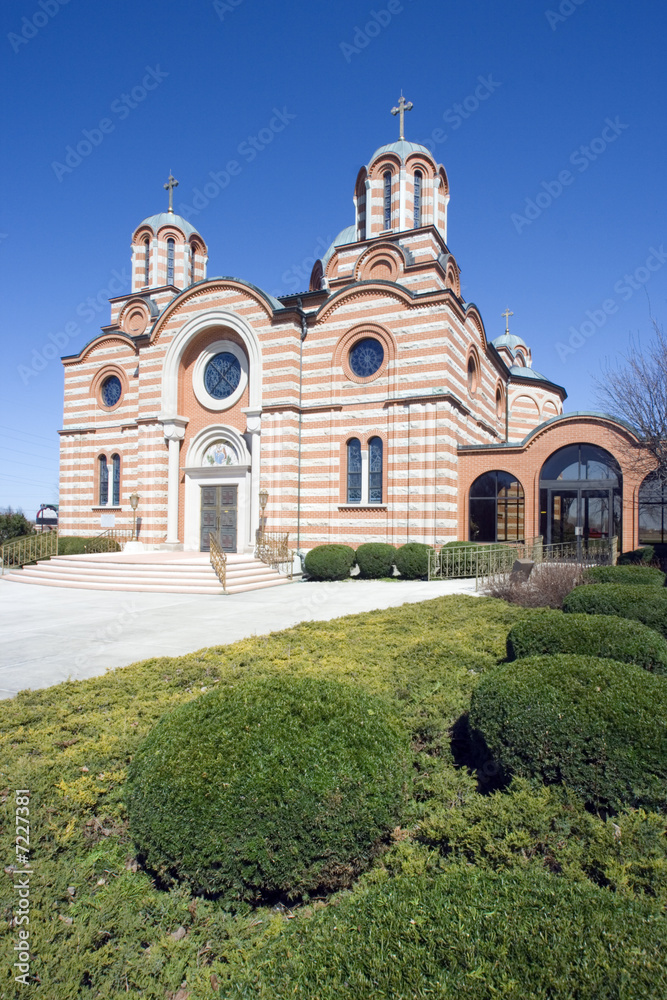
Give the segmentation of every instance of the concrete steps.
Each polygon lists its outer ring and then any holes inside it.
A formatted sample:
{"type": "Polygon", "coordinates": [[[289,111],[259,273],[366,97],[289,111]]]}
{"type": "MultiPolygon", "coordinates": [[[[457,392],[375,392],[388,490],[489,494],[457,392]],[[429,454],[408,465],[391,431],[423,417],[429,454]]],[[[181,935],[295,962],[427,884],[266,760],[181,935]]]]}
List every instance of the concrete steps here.
{"type": "MultiPolygon", "coordinates": [[[[208,555],[203,553],[163,552],[137,553],[125,556],[122,552],[53,557],[5,574],[2,579],[13,582],[74,589],[191,594],[224,594],[222,586],[210,563],[208,555]]],[[[270,567],[249,555],[229,554],[227,558],[227,594],[237,593],[282,585],[291,581],[270,567]]]]}

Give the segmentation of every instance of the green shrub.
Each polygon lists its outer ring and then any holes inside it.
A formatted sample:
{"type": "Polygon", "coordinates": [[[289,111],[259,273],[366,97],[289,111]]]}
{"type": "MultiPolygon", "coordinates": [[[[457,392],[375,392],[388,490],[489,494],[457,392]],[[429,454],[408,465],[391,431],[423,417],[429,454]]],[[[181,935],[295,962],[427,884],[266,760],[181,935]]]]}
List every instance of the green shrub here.
{"type": "Polygon", "coordinates": [[[482,736],[490,752],[506,775],[537,777],[549,784],[563,782],[594,807],[617,809],[624,803],[635,807],[660,808],[667,806],[667,678],[650,674],[633,665],[595,657],[559,655],[521,659],[483,675],[471,698],[470,726],[482,736]]]}
{"type": "Polygon", "coordinates": [[[360,577],[367,579],[378,579],[392,575],[396,554],[396,550],[392,544],[373,542],[360,545],[356,551],[356,560],[360,570],[360,577]]]}
{"type": "Polygon", "coordinates": [[[76,555],[85,553],[85,546],[91,542],[92,538],[88,537],[70,536],[60,536],[58,540],[58,555],[76,555]]]}
{"type": "Polygon", "coordinates": [[[222,993],[230,1000],[342,1000],[377,1000],[427,997],[436,1000],[526,1000],[566,1000],[592,998],[599,1000],[642,1000],[667,996],[667,972],[664,959],[665,919],[655,902],[623,897],[585,882],[571,882],[532,863],[500,873],[455,865],[442,872],[423,872],[390,878],[383,871],[332,906],[321,909],[310,918],[289,920],[242,964],[228,970],[222,993]]]}
{"type": "Polygon", "coordinates": [[[395,554],[395,563],[402,577],[409,579],[418,579],[428,576],[429,552],[433,551],[431,547],[422,543],[408,543],[398,548],[395,554]]]}
{"type": "Polygon", "coordinates": [[[306,554],[305,561],[305,570],[308,576],[314,580],[341,580],[349,577],[351,569],[355,562],[355,552],[350,546],[339,544],[329,544],[315,547],[306,554]]]}
{"type": "Polygon", "coordinates": [[[147,866],[167,882],[177,879],[186,882],[195,893],[220,893],[228,900],[254,900],[276,892],[294,898],[310,891],[326,891],[347,885],[369,864],[383,838],[397,823],[403,806],[411,759],[407,730],[396,720],[385,701],[341,682],[286,676],[249,680],[214,690],[163,717],[137,750],[129,771],[127,799],[131,833],[147,866]]]}
{"type": "Polygon", "coordinates": [[[655,551],[653,546],[647,545],[628,552],[623,553],[618,557],[617,564],[622,565],[644,564],[647,565],[653,562],[655,555],[655,551]]]}
{"type": "Polygon", "coordinates": [[[643,587],[606,583],[576,587],[563,601],[563,610],[567,613],[584,613],[594,615],[611,615],[636,620],[659,632],[667,639],[667,588],[643,587]]]}
{"type": "Polygon", "coordinates": [[[587,569],[584,573],[583,579],[585,583],[610,583],[626,585],[644,585],[660,587],[665,587],[665,575],[657,568],[641,565],[622,565],[620,566],[598,566],[587,569]]]}
{"type": "Polygon", "coordinates": [[[507,654],[510,661],[526,657],[565,653],[608,658],[623,662],[629,662],[655,673],[667,673],[667,642],[652,629],[640,623],[614,616],[597,616],[585,614],[564,614],[560,611],[545,610],[515,624],[507,636],[507,654]]]}

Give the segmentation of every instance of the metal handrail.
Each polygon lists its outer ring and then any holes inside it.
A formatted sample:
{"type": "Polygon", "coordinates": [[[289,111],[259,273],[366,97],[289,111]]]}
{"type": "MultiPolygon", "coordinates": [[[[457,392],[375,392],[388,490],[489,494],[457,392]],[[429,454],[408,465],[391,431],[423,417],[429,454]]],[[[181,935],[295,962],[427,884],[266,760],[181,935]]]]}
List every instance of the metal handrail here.
{"type": "Polygon", "coordinates": [[[84,552],[88,554],[120,551],[122,543],[130,541],[134,537],[131,530],[123,529],[110,528],[95,537],[89,542],[84,545],[84,552]]]}
{"type": "Polygon", "coordinates": [[[210,562],[223,588],[223,592],[227,594],[226,583],[227,554],[221,548],[216,538],[213,534],[209,533],[210,553],[210,562]]]}
{"type": "Polygon", "coordinates": [[[29,563],[36,562],[40,559],[50,557],[58,554],[58,530],[54,529],[48,532],[37,533],[17,538],[4,543],[0,548],[0,566],[3,572],[6,566],[19,567],[29,563]]]}
{"type": "Polygon", "coordinates": [[[293,565],[294,553],[289,547],[289,533],[283,534],[274,534],[259,530],[256,537],[255,557],[280,572],[284,573],[289,579],[293,579],[293,565]]]}

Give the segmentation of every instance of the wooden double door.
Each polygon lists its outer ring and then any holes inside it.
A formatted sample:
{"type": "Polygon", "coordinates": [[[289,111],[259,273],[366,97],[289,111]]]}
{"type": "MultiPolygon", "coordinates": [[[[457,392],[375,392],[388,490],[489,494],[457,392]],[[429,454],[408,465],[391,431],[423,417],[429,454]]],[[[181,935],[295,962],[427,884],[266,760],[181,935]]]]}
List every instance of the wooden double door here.
{"type": "Polygon", "coordinates": [[[200,550],[204,552],[210,551],[210,534],[215,536],[221,549],[226,552],[237,552],[238,486],[217,485],[219,486],[201,486],[201,493],[200,550]]]}

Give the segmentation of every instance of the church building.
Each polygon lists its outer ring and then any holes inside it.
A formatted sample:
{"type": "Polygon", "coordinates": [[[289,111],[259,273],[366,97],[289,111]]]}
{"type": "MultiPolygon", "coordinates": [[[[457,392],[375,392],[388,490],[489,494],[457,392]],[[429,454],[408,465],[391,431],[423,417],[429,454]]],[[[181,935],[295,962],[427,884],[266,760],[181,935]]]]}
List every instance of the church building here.
{"type": "Polygon", "coordinates": [[[618,536],[623,550],[645,541],[662,541],[666,497],[650,481],[643,486],[631,456],[638,446],[632,429],[599,413],[563,413],[566,390],[534,368],[530,346],[509,332],[509,309],[503,334],[490,339],[478,308],[462,298],[459,265],[448,244],[449,180],[427,148],[404,139],[403,116],[410,107],[400,98],[400,139],[376,150],[355,178],[352,219],[313,268],[308,291],[275,297],[243,278],[207,276],[208,246],[203,234],[172,210],[174,178],[168,180],[169,210],[146,218],[132,232],[132,291],[111,299],[110,323],[76,355],[64,357],[64,420],[61,432],[60,529],[63,534],[89,535],[132,526],[131,494],[138,494],[139,539],[147,549],[208,550],[213,533],[224,552],[251,552],[261,518],[268,532],[289,533],[289,546],[303,552],[321,543],[422,542],[518,540],[543,535],[546,542],[618,536]]]}

